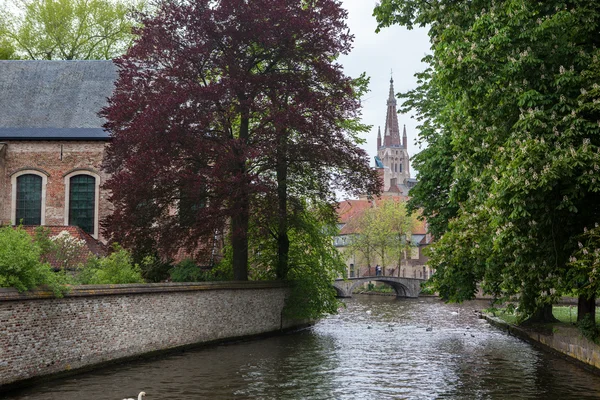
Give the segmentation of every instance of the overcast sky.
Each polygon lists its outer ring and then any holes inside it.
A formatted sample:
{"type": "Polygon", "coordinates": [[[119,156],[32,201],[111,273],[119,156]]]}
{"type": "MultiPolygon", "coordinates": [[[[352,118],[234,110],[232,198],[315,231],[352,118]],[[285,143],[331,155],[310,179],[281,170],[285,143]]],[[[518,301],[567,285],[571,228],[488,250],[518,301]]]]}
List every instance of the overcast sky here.
{"type": "MultiPolygon", "coordinates": [[[[379,33],[375,33],[376,21],[372,14],[377,0],[342,0],[343,6],[349,13],[348,25],[352,34],[354,34],[354,47],[350,55],[342,57],[340,61],[344,65],[345,73],[352,77],[358,77],[363,71],[371,78],[370,85],[370,92],[362,99],[363,111],[363,121],[367,124],[372,125],[371,132],[366,136],[367,142],[364,147],[370,156],[371,165],[374,165],[373,158],[376,154],[377,126],[384,130],[390,79],[390,73],[393,69],[394,88],[395,92],[404,92],[416,87],[416,80],[414,74],[423,70],[425,66],[420,60],[431,51],[426,29],[416,28],[412,30],[397,26],[385,28],[379,33]]],[[[398,119],[401,131],[405,123],[407,129],[408,149],[411,158],[418,150],[414,143],[417,136],[416,126],[418,122],[409,115],[399,114],[398,119]]],[[[411,177],[415,176],[411,167],[411,177]]]]}

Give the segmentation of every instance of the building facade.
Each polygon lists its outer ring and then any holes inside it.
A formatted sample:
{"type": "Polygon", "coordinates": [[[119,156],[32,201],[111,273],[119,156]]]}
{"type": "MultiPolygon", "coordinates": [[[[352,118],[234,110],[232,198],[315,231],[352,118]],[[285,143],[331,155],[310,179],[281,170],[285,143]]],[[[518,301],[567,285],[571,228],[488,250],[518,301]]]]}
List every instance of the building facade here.
{"type": "Polygon", "coordinates": [[[102,187],[108,175],[102,171],[102,163],[109,136],[102,128],[103,121],[97,114],[112,93],[116,76],[116,69],[112,61],[0,61],[0,225],[10,224],[59,226],[78,226],[94,238],[103,240],[99,222],[111,212],[108,193],[102,187]]]}

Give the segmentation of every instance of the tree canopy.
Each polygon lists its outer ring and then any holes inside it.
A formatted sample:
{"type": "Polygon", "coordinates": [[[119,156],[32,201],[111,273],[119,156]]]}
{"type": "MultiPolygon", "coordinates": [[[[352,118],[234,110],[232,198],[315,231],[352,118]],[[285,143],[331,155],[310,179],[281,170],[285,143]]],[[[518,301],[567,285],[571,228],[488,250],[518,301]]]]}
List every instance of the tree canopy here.
{"type": "Polygon", "coordinates": [[[434,286],[446,299],[461,300],[473,297],[478,282],[488,292],[503,300],[518,298],[523,312],[529,316],[563,294],[590,295],[589,288],[598,286],[593,264],[583,267],[570,261],[584,248],[588,254],[598,250],[599,242],[577,239],[600,221],[600,202],[598,174],[600,162],[600,105],[598,32],[600,20],[600,4],[581,0],[518,1],[382,0],[374,12],[381,28],[393,24],[428,26],[433,52],[425,58],[428,68],[419,75],[419,87],[405,94],[405,106],[417,111],[421,124],[420,140],[428,142],[428,148],[413,159],[420,181],[411,192],[413,207],[421,207],[437,240],[432,249],[430,263],[435,269],[434,286]]]}
{"type": "Polygon", "coordinates": [[[390,266],[398,271],[398,277],[403,259],[410,258],[412,245],[411,236],[416,226],[416,218],[415,214],[407,212],[406,203],[393,198],[385,199],[375,202],[374,207],[365,210],[356,220],[352,221],[354,233],[346,250],[350,254],[356,255],[359,261],[371,266],[377,262],[384,268],[390,266]]]}
{"type": "Polygon", "coordinates": [[[136,25],[133,13],[142,9],[145,2],[140,1],[114,0],[33,0],[26,2],[13,1],[0,9],[0,59],[22,59],[67,60],[110,59],[123,54],[131,44],[135,36],[131,29],[136,25]]]}
{"type": "MultiPolygon", "coordinates": [[[[258,221],[262,234],[277,242],[276,276],[285,279],[290,271],[290,231],[300,229],[308,205],[334,204],[336,189],[351,193],[378,193],[377,173],[369,168],[367,154],[356,145],[357,134],[366,128],[359,123],[360,103],[358,96],[365,83],[364,77],[354,80],[344,75],[335,57],[350,51],[352,38],[345,23],[347,15],[337,0],[300,2],[296,0],[269,0],[216,2],[209,0],[187,1],[163,2],[154,17],[144,18],[139,38],[124,56],[115,61],[119,68],[119,77],[114,94],[103,112],[113,137],[107,153],[106,166],[112,176],[108,182],[115,210],[106,225],[109,236],[125,245],[155,247],[165,254],[174,254],[181,248],[205,253],[213,248],[212,242],[226,231],[230,236],[234,279],[248,279],[248,234],[253,220],[258,221]]],[[[335,210],[330,205],[327,209],[331,216],[335,210]]]]}

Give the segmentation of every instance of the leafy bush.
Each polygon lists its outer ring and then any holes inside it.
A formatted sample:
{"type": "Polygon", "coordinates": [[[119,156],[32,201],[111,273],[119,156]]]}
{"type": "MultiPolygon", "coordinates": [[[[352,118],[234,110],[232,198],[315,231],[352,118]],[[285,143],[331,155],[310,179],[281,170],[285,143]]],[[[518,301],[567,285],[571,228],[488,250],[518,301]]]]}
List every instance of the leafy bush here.
{"type": "Polygon", "coordinates": [[[141,260],[139,264],[140,265],[142,277],[149,282],[159,282],[167,280],[170,276],[170,271],[173,267],[170,263],[160,260],[157,256],[145,255],[141,260]]]}
{"type": "Polygon", "coordinates": [[[196,282],[209,280],[209,273],[203,271],[197,266],[193,260],[189,259],[185,259],[178,264],[169,271],[170,272],[171,280],[174,282],[196,282]]]}
{"type": "Polygon", "coordinates": [[[600,335],[600,332],[596,323],[591,317],[590,315],[585,315],[582,320],[577,322],[577,326],[584,337],[585,337],[589,340],[597,343],[600,335]]]}
{"type": "Polygon", "coordinates": [[[109,256],[102,258],[93,257],[89,259],[87,264],[80,271],[77,278],[80,284],[116,284],[139,283],[143,283],[144,280],[141,274],[141,270],[138,264],[133,263],[131,255],[128,251],[115,244],[114,250],[109,256]]]}
{"type": "Polygon", "coordinates": [[[48,285],[53,291],[58,298],[67,290],[64,285],[68,280],[67,275],[60,273],[54,273],[49,264],[40,262],[41,250],[40,246],[33,241],[30,235],[20,227],[15,228],[8,226],[0,227],[0,287],[13,287],[22,292],[28,290],[35,288],[41,285],[48,285]]]}
{"type": "Polygon", "coordinates": [[[420,293],[423,295],[435,295],[435,289],[432,287],[431,282],[432,281],[428,281],[420,283],[421,291],[420,293]]]}

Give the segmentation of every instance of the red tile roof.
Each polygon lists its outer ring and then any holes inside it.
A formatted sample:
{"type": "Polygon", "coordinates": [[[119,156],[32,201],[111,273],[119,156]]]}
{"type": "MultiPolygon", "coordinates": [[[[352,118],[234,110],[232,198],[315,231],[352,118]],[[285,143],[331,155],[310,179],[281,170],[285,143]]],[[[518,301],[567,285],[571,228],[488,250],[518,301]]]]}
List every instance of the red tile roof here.
{"type": "MultiPolygon", "coordinates": [[[[403,196],[387,196],[373,200],[362,199],[356,200],[345,200],[339,203],[338,204],[338,209],[339,223],[343,224],[339,234],[344,235],[358,233],[359,229],[357,223],[365,211],[373,206],[373,204],[379,205],[386,201],[407,201],[409,197],[403,196]]],[[[427,234],[427,225],[426,221],[416,220],[415,224],[413,227],[413,234],[427,234]]]]}
{"type": "MultiPolygon", "coordinates": [[[[100,242],[84,231],[80,227],[74,226],[44,226],[44,229],[49,233],[49,237],[52,238],[58,236],[63,232],[67,232],[72,237],[81,241],[83,245],[80,252],[72,257],[74,264],[85,263],[89,257],[90,253],[96,256],[102,257],[107,255],[108,252],[106,247],[100,242]]],[[[61,267],[61,264],[56,254],[45,254],[44,257],[55,269],[61,267]]],[[[33,237],[34,237],[37,226],[23,226],[22,228],[33,237]]]]}

